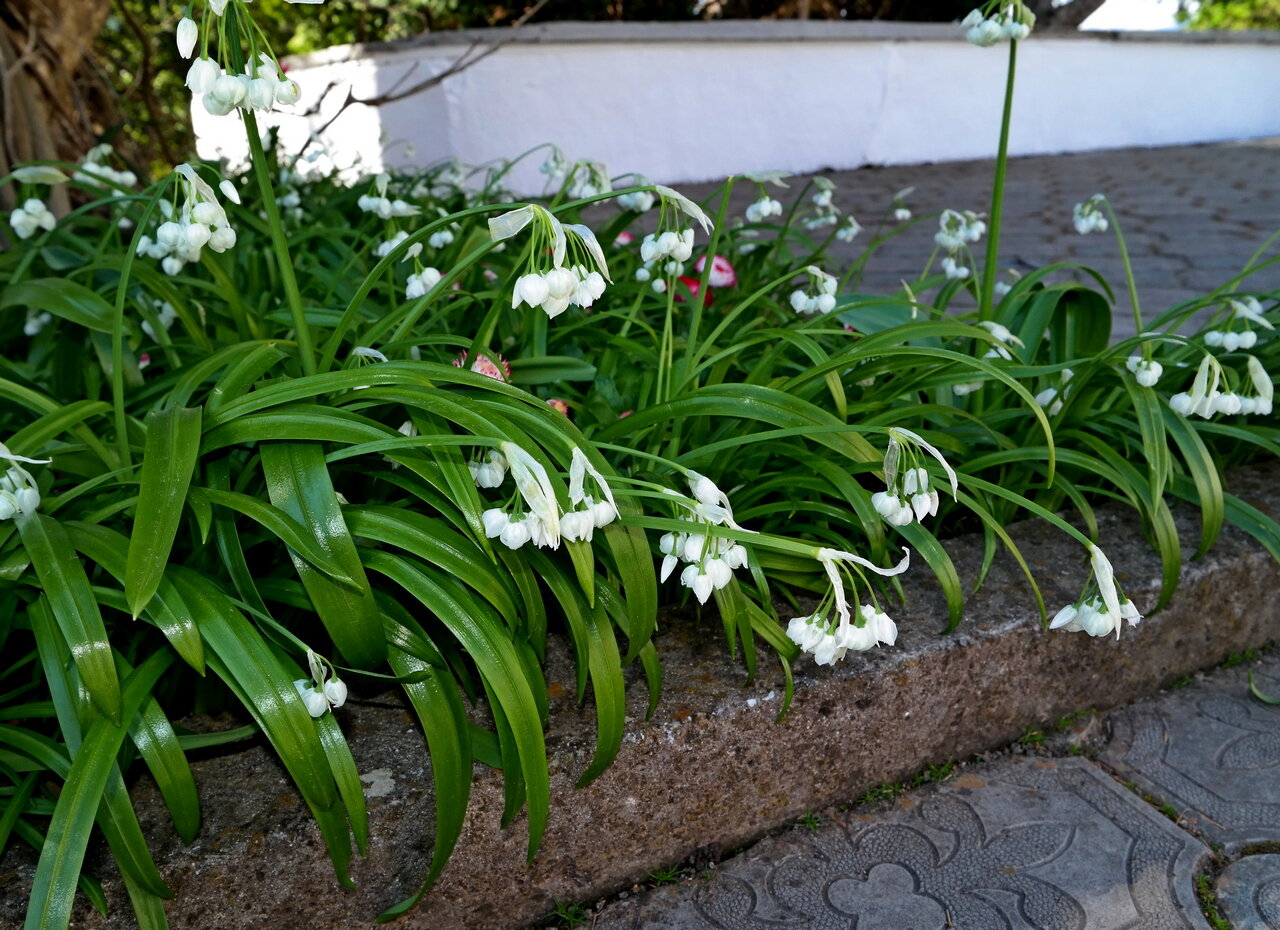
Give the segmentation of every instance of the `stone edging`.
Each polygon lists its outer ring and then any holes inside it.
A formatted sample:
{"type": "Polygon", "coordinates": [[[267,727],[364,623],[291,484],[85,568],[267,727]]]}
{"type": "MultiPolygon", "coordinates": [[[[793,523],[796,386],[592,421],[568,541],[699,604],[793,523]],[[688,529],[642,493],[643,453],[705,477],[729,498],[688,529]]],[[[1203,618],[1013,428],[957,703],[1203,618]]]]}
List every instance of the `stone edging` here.
{"type": "MultiPolygon", "coordinates": [[[[571,786],[589,762],[594,739],[593,715],[573,706],[573,665],[562,643],[548,658],[547,676],[553,698],[547,737],[553,793],[551,822],[538,858],[526,868],[524,818],[501,830],[502,790],[498,774],[479,766],[463,838],[435,890],[397,926],[408,928],[515,928],[536,920],[559,901],[591,900],[628,886],[657,868],[695,856],[715,858],[801,816],[918,771],[927,763],[964,758],[1011,741],[1028,729],[1082,708],[1111,709],[1231,653],[1275,638],[1280,628],[1280,566],[1252,540],[1229,528],[1209,556],[1185,566],[1179,592],[1166,610],[1124,633],[1120,642],[1042,631],[1028,588],[1011,559],[999,556],[959,631],[939,638],[942,599],[923,565],[904,576],[910,608],[889,608],[902,631],[896,647],[854,656],[835,670],[797,663],[795,703],[787,717],[775,724],[783,682],[775,661],[763,656],[758,681],[744,686],[741,665],[727,658],[718,622],[667,624],[657,639],[666,681],[655,719],[644,723],[644,682],[628,684],[628,731],[615,765],[590,786],[577,792],[571,786]]],[[[360,890],[348,893],[336,885],[317,831],[274,759],[261,747],[195,762],[206,822],[192,848],[174,839],[158,795],[145,777],[134,791],[145,832],[157,841],[156,861],[178,896],[167,908],[172,926],[209,925],[228,930],[284,926],[301,911],[311,924],[341,927],[372,926],[372,915],[412,892],[428,865],[433,815],[429,770],[416,724],[397,701],[387,697],[350,703],[340,714],[366,785],[373,839],[370,855],[352,866],[360,890]]],[[[1075,599],[1087,577],[1087,561],[1078,546],[1041,524],[1010,527],[1052,608],[1075,599]]],[[[1101,540],[1127,593],[1147,610],[1158,592],[1159,564],[1127,512],[1099,510],[1101,540]]],[[[1231,477],[1232,492],[1267,513],[1280,515],[1279,467],[1237,470],[1231,477]]],[[[963,579],[975,578],[982,548],[977,537],[961,538],[948,545],[963,579]]],[[[82,907],[77,927],[129,927],[127,904],[109,878],[117,909],[109,922],[82,907]]],[[[1193,513],[1175,511],[1185,551],[1191,552],[1199,527],[1193,513]]],[[[30,861],[17,866],[18,882],[30,882],[30,861]]]]}

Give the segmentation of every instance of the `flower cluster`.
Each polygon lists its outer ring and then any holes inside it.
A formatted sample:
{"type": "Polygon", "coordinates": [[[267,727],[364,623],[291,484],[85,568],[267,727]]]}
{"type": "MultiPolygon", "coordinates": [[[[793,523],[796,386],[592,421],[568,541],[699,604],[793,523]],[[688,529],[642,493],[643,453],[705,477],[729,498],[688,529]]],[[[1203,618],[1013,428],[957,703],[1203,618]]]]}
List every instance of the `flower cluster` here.
{"type": "Polygon", "coordinates": [[[1218,386],[1223,380],[1223,371],[1220,365],[1212,356],[1206,355],[1200,365],[1190,391],[1173,395],[1168,402],[1174,411],[1185,416],[1194,414],[1207,419],[1217,415],[1257,414],[1269,415],[1273,408],[1274,383],[1257,357],[1247,356],[1246,367],[1254,392],[1252,396],[1243,395],[1231,390],[1221,391],[1218,386]]]}
{"type": "Polygon", "coordinates": [[[812,315],[816,313],[828,314],[836,308],[836,294],[838,279],[815,266],[811,265],[804,270],[810,275],[812,292],[801,289],[797,289],[790,294],[789,303],[796,312],[803,315],[812,315]]]}
{"type": "Polygon", "coordinates": [[[57,221],[54,215],[39,198],[29,198],[19,207],[12,211],[9,222],[19,239],[27,239],[34,235],[39,228],[49,231],[54,229],[57,221]]]}
{"type": "Polygon", "coordinates": [[[588,308],[602,295],[609,280],[605,257],[597,239],[589,228],[580,224],[564,224],[543,207],[531,204],[489,220],[489,229],[493,241],[500,242],[515,235],[526,227],[531,227],[533,236],[531,267],[538,262],[538,257],[550,253],[551,267],[544,270],[533,268],[517,279],[513,287],[512,309],[524,304],[543,309],[551,319],[563,312],[571,305],[588,308]],[[583,259],[566,266],[571,247],[574,256],[583,259]]]}
{"type": "Polygon", "coordinates": [[[818,189],[811,197],[815,212],[813,216],[805,220],[803,224],[807,230],[814,230],[835,225],[839,220],[840,212],[834,203],[834,196],[835,184],[827,178],[818,176],[813,179],[813,183],[818,189]]]}
{"type": "Polygon", "coordinates": [[[910,209],[906,206],[905,199],[914,192],[914,187],[909,187],[900,190],[893,195],[892,202],[892,215],[895,221],[900,222],[904,222],[908,221],[913,217],[910,209]]]}
{"type": "Polygon", "coordinates": [[[605,291],[605,278],[597,271],[588,271],[583,264],[576,264],[570,268],[555,267],[544,273],[529,272],[517,279],[513,289],[512,302],[513,309],[526,302],[530,307],[541,307],[552,319],[572,305],[588,309],[605,291]]]}
{"type": "Polygon", "coordinates": [[[297,83],[283,75],[276,60],[265,51],[246,64],[242,74],[228,74],[212,58],[198,57],[187,71],[186,84],[193,94],[202,94],[204,110],[215,116],[224,116],[238,108],[265,111],[273,109],[276,104],[289,105],[297,102],[300,96],[300,89],[297,83]]]}
{"type": "Polygon", "coordinates": [[[374,192],[360,196],[357,201],[357,205],[362,211],[375,214],[383,219],[414,216],[420,212],[418,207],[402,199],[392,199],[386,196],[391,175],[383,171],[373,179],[374,192]]]}
{"type": "Polygon", "coordinates": [[[866,651],[879,644],[892,645],[896,642],[897,626],[891,618],[871,604],[863,604],[858,611],[861,624],[838,624],[834,632],[825,618],[817,614],[792,618],[788,624],[787,635],[802,651],[811,653],[817,665],[833,665],[844,658],[847,651],[866,651]]]}
{"type": "Polygon", "coordinates": [[[73,177],[74,180],[88,186],[99,187],[109,184],[121,187],[133,187],[138,182],[134,172],[127,170],[117,170],[102,162],[113,153],[113,147],[106,142],[92,148],[86,154],[73,177]]]}
{"type": "Polygon", "coordinates": [[[1113,568],[1104,553],[1095,545],[1088,545],[1093,572],[1092,584],[1098,590],[1096,595],[1083,597],[1073,605],[1069,605],[1060,610],[1050,623],[1050,629],[1062,629],[1068,632],[1083,631],[1094,637],[1105,636],[1115,631],[1118,640],[1123,621],[1127,620],[1130,625],[1135,625],[1143,618],[1130,599],[1124,598],[1121,589],[1115,580],[1113,568]]]}
{"type": "MultiPolygon", "coordinates": [[[[582,451],[575,447],[572,454],[568,498],[572,509],[565,511],[558,504],[545,468],[528,453],[513,443],[504,441],[499,446],[505,470],[509,470],[525,510],[509,513],[500,508],[487,509],[481,516],[487,538],[496,538],[510,549],[517,549],[530,541],[537,547],[559,548],[560,541],[591,541],[595,529],[605,527],[617,518],[618,510],[611,490],[600,473],[591,465],[582,451]],[[604,498],[598,501],[586,493],[584,486],[587,474],[592,477],[604,498]]],[[[495,469],[485,474],[486,479],[497,476],[497,485],[481,485],[488,487],[500,486],[505,475],[495,469]]],[[[478,468],[472,471],[479,485],[478,468]]],[[[491,458],[489,465],[499,464],[491,458]]]]}
{"type": "Polygon", "coordinates": [[[569,199],[580,199],[592,197],[612,191],[612,184],[605,164],[593,161],[580,161],[574,165],[569,179],[568,192],[569,199]]]}
{"type": "Polygon", "coordinates": [[[855,237],[862,231],[862,227],[853,215],[849,214],[837,230],[835,234],[836,238],[844,243],[852,242],[855,237]]]}
{"type": "Polygon", "coordinates": [[[444,277],[439,270],[433,267],[427,267],[416,273],[412,273],[407,277],[405,295],[408,300],[416,299],[425,295],[444,277]]]}
{"type": "Polygon", "coordinates": [[[1163,373],[1163,366],[1158,362],[1135,355],[1128,358],[1126,362],[1126,367],[1134,376],[1136,382],[1142,387],[1154,387],[1163,373]]]}
{"type": "Polygon", "coordinates": [[[665,581],[681,561],[687,563],[680,576],[681,584],[693,591],[699,602],[705,604],[714,590],[722,589],[730,583],[735,569],[749,567],[749,557],[745,547],[731,539],[715,534],[712,527],[724,525],[745,532],[733,519],[732,509],[727,497],[712,480],[698,473],[689,471],[687,477],[692,501],[671,493],[688,512],[681,515],[681,519],[691,524],[690,531],[665,533],[659,540],[659,550],[664,556],[660,576],[660,581],[665,581]]]}
{"type": "Polygon", "coordinates": [[[969,211],[960,212],[946,208],[940,216],[939,223],[940,229],[934,236],[936,244],[952,253],[968,245],[979,241],[986,231],[986,225],[979,214],[969,211]]]}
{"type": "MultiPolygon", "coordinates": [[[[183,164],[174,168],[185,196],[182,207],[174,217],[172,205],[165,200],[160,203],[169,218],[157,228],[155,240],[145,235],[138,241],[137,253],[160,261],[165,274],[178,275],[187,262],[198,262],[205,245],[216,252],[225,252],[235,245],[237,237],[213,189],[201,179],[191,165],[183,164]]],[[[220,191],[234,202],[239,202],[238,194],[229,181],[220,182],[220,191]]]]}
{"type": "Polygon", "coordinates": [[[953,499],[958,496],[958,484],[956,474],[939,450],[912,431],[892,426],[889,430],[890,439],[884,458],[886,490],[872,495],[872,506],[891,525],[904,526],[937,513],[939,502],[938,492],[931,487],[929,474],[919,463],[920,452],[927,453],[939,462],[950,482],[953,499]]]}
{"type": "Polygon", "coordinates": [[[0,478],[0,520],[3,520],[34,513],[41,503],[41,497],[34,478],[20,463],[31,464],[49,464],[51,460],[33,459],[11,453],[4,444],[0,442],[0,459],[9,463],[7,469],[0,478]]]}
{"type": "Polygon", "coordinates": [[[1107,198],[1102,194],[1095,194],[1086,201],[1075,205],[1073,213],[1073,224],[1076,232],[1082,235],[1094,232],[1105,232],[1109,226],[1104,207],[1107,198]]]}
{"type": "Polygon", "coordinates": [[[983,47],[989,47],[1003,40],[1023,40],[1029,35],[1036,19],[1034,13],[1022,3],[1016,2],[1003,4],[997,13],[988,18],[983,11],[995,5],[989,4],[987,8],[979,8],[972,10],[959,24],[966,29],[966,38],[970,43],[983,47]]]}
{"type": "MultiPolygon", "coordinates": [[[[382,258],[390,254],[408,237],[408,233],[402,230],[393,235],[391,239],[382,242],[374,250],[375,257],[382,258]]],[[[417,242],[407,248],[401,261],[407,261],[418,257],[423,251],[423,243],[417,242]]]]}
{"type": "MultiPolygon", "coordinates": [[[[652,209],[656,201],[656,197],[651,191],[643,190],[617,196],[616,200],[619,206],[626,210],[630,210],[639,213],[644,213],[652,209]]],[[[642,178],[635,183],[645,183],[642,178]]]]}
{"type": "Polygon", "coordinates": [[[349,693],[346,684],[340,679],[330,663],[320,657],[312,650],[308,648],[307,657],[311,679],[299,679],[294,681],[294,685],[303,701],[309,714],[314,718],[319,718],[332,709],[341,707],[345,702],[349,693]]]}
{"type": "Polygon", "coordinates": [[[909,553],[904,548],[904,558],[894,568],[884,569],[852,553],[822,547],[816,554],[831,584],[831,589],[812,615],[794,618],[789,622],[787,635],[802,651],[812,653],[818,665],[832,665],[843,658],[848,650],[865,651],[880,643],[891,645],[896,642],[897,628],[892,620],[872,604],[864,604],[859,609],[856,621],[848,603],[842,575],[847,575],[852,584],[849,566],[861,576],[862,567],[885,577],[899,574],[909,568],[909,553]],[[836,618],[834,624],[828,620],[828,611],[832,605],[835,610],[836,618]]]}
{"type": "Polygon", "coordinates": [[[757,223],[774,216],[781,216],[783,209],[780,202],[765,195],[749,205],[745,211],[745,215],[748,222],[757,223]]]}
{"type": "Polygon", "coordinates": [[[694,239],[694,231],[691,227],[678,232],[669,230],[659,233],[652,233],[645,236],[641,243],[641,258],[647,268],[664,259],[680,262],[685,262],[691,257],[694,239]]]}
{"type": "Polygon", "coordinates": [[[1229,312],[1225,324],[1226,329],[1215,329],[1205,332],[1204,341],[1209,347],[1222,348],[1229,352],[1252,348],[1256,345],[1258,337],[1256,332],[1250,328],[1250,324],[1255,324],[1269,331],[1274,330],[1274,325],[1263,315],[1264,311],[1256,297],[1246,295],[1241,297],[1228,299],[1227,306],[1229,312]],[[1244,329],[1238,332],[1232,328],[1237,321],[1243,323],[1244,329]]]}

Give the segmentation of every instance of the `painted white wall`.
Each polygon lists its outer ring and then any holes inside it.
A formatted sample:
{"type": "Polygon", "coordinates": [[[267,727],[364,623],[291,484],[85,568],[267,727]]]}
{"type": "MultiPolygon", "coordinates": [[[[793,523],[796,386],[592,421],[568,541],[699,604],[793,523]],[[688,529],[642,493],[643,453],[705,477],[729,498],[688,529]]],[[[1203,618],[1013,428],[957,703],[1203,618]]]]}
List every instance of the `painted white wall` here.
{"type": "MultiPolygon", "coordinates": [[[[613,172],[636,171],[657,182],[697,181],[771,168],[799,172],[873,164],[917,163],[990,156],[996,144],[1008,46],[975,49],[950,26],[762,22],[681,24],[554,24],[522,30],[521,38],[425,93],[379,108],[354,105],[324,133],[324,145],[334,163],[366,171],[456,158],[469,166],[507,159],[550,141],[560,146],[569,158],[603,161],[613,172]]],[[[1021,44],[1011,152],[1025,154],[1188,143],[1280,135],[1280,42],[1269,36],[1095,34],[1033,38],[1021,44]]],[[[360,98],[441,72],[477,34],[455,33],[366,49],[333,49],[300,60],[290,73],[304,88],[303,108],[334,84],[317,117],[277,117],[287,143],[296,147],[333,111],[349,84],[360,98]]],[[[196,106],[200,153],[243,157],[238,118],[211,118],[196,106]]],[[[541,191],[540,152],[512,171],[509,184],[521,192],[541,191]]]]}

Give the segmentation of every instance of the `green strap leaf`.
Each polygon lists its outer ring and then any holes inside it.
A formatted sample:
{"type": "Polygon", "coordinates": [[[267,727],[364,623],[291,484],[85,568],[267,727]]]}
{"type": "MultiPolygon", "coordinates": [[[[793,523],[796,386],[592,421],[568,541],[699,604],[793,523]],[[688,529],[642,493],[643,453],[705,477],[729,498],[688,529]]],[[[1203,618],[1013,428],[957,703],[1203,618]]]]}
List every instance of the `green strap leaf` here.
{"type": "MultiPolygon", "coordinates": [[[[47,832],[30,895],[24,930],[57,930],[68,926],[76,884],[95,817],[125,735],[125,729],[103,716],[91,725],[68,773],[47,832]]],[[[156,653],[126,679],[119,711],[127,719],[132,719],[150,695],[151,689],[173,657],[164,653],[156,653]]]]}
{"type": "Polygon", "coordinates": [[[120,725],[122,718],[120,686],[102,617],[85,571],[61,524],[57,521],[37,513],[18,515],[17,524],[24,544],[63,636],[70,648],[75,664],[96,708],[113,724],[120,725]]]}
{"type": "Polygon", "coordinates": [[[295,568],[317,612],[338,649],[350,664],[359,668],[371,668],[386,661],[386,650],[382,619],[344,519],[319,445],[308,443],[273,443],[263,443],[260,450],[262,466],[272,503],[304,526],[317,544],[326,551],[341,568],[345,576],[355,582],[355,589],[342,585],[315,569],[298,555],[291,553],[295,568]]]}
{"type": "Polygon", "coordinates": [[[201,432],[202,411],[198,408],[176,407],[149,413],[146,418],[146,438],[141,469],[139,496],[129,546],[125,582],[125,589],[131,614],[136,618],[154,595],[169,559],[196,462],[201,432]]]}
{"type": "Polygon", "coordinates": [[[5,288],[0,294],[0,311],[17,306],[48,312],[53,315],[101,333],[112,333],[114,313],[109,303],[101,296],[86,286],[65,278],[45,278],[28,280],[5,288]]]}

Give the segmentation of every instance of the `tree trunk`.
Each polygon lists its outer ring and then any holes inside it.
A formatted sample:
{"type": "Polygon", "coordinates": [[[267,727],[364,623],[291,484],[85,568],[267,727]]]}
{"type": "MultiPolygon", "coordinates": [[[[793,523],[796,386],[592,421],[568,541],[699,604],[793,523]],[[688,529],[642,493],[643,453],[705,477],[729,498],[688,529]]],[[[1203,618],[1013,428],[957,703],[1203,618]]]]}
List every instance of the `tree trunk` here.
{"type": "MultiPolygon", "coordinates": [[[[8,173],[16,163],[39,159],[77,161],[99,137],[107,117],[114,109],[111,90],[104,75],[94,65],[90,51],[110,11],[110,0],[5,0],[0,11],[0,176],[8,173]]],[[[12,209],[16,193],[13,184],[0,187],[0,207],[12,209]]],[[[54,212],[63,212],[67,209],[65,189],[53,188],[54,212]]]]}

